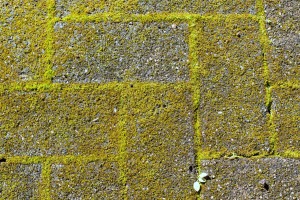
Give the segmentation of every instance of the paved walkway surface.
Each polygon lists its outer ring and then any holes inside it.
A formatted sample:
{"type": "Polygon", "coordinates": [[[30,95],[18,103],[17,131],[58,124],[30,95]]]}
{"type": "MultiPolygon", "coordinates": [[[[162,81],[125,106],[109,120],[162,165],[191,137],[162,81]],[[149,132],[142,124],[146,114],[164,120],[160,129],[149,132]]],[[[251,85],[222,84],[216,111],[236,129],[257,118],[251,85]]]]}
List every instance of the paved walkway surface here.
{"type": "Polygon", "coordinates": [[[300,0],[208,0],[165,1],[149,0],[97,0],[0,0],[0,199],[232,199],[300,199],[300,45],[300,0]],[[192,187],[200,172],[207,172],[209,176],[198,194],[192,187]]]}

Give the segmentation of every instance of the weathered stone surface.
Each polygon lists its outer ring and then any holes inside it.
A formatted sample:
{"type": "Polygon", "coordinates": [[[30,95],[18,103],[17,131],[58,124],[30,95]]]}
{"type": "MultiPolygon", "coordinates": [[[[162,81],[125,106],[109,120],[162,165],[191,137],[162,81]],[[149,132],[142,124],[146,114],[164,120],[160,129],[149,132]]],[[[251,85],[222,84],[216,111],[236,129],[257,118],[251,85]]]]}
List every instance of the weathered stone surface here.
{"type": "Polygon", "coordinates": [[[178,86],[166,85],[161,86],[157,85],[132,85],[123,95],[124,102],[123,103],[128,113],[126,116],[127,144],[126,148],[127,152],[127,166],[128,170],[127,175],[128,199],[139,199],[147,197],[158,199],[166,198],[167,199],[180,199],[185,198],[192,199],[196,197],[192,187],[196,175],[190,171],[190,166],[194,166],[194,162],[193,136],[194,138],[191,93],[189,88],[182,85],[178,86]]]}
{"type": "Polygon", "coordinates": [[[19,155],[23,156],[44,155],[76,155],[99,154],[116,154],[118,146],[118,138],[116,130],[117,122],[117,113],[119,97],[118,93],[112,89],[107,88],[103,89],[90,88],[85,90],[67,90],[43,92],[21,92],[5,93],[1,95],[0,100],[1,109],[0,116],[0,134],[1,138],[0,145],[0,153],[15,156],[19,155]]]}
{"type": "Polygon", "coordinates": [[[200,195],[202,199],[216,199],[220,200],[230,199],[234,200],[243,199],[290,199],[288,200],[297,199],[300,195],[300,159],[276,158],[248,159],[243,158],[233,159],[235,160],[223,159],[205,160],[201,161],[201,171],[208,172],[210,178],[202,188],[200,195]]]}
{"type": "Polygon", "coordinates": [[[202,137],[202,146],[203,150],[220,154],[228,154],[232,152],[236,152],[240,155],[253,155],[257,153],[267,152],[270,150],[266,123],[267,117],[267,109],[265,105],[265,93],[263,73],[263,59],[261,47],[259,40],[259,23],[250,19],[236,18],[227,18],[223,20],[204,20],[199,22],[199,34],[198,43],[199,63],[202,67],[201,72],[200,85],[200,107],[199,111],[200,121],[200,126],[202,137]]]}
{"type": "Polygon", "coordinates": [[[281,153],[288,151],[296,151],[300,152],[300,89],[292,88],[276,88],[272,89],[272,111],[275,128],[277,134],[278,140],[276,145],[276,150],[281,153]]]}
{"type": "Polygon", "coordinates": [[[255,14],[256,10],[255,6],[256,2],[255,0],[245,0],[239,1],[235,0],[231,1],[225,0],[205,0],[207,1],[199,0],[184,0],[186,1],[178,0],[170,0],[166,1],[154,0],[137,0],[136,3],[131,3],[124,4],[134,13],[142,13],[142,14],[146,13],[169,12],[177,12],[207,14],[236,14],[234,13],[242,14],[244,13],[255,14]]]}
{"type": "Polygon", "coordinates": [[[114,10],[115,6],[115,9],[120,9],[120,5],[116,4],[117,1],[113,0],[100,0],[96,1],[92,0],[56,0],[56,13],[57,17],[64,17],[71,14],[91,14],[107,12],[114,10]],[[115,5],[113,8],[114,3],[115,5]]]}
{"type": "Polygon", "coordinates": [[[119,176],[119,172],[117,163],[113,162],[101,161],[93,161],[95,162],[83,163],[77,162],[66,165],[64,164],[56,164],[52,165],[51,180],[51,199],[121,199],[120,192],[121,187],[118,181],[119,176]]]}
{"type": "Polygon", "coordinates": [[[185,81],[189,80],[188,55],[188,47],[187,40],[188,28],[187,24],[178,24],[176,28],[172,28],[172,24],[165,22],[139,23],[141,22],[121,23],[103,22],[99,23],[89,22],[78,23],[68,22],[57,22],[54,27],[55,31],[55,42],[54,46],[55,50],[53,68],[56,73],[56,75],[52,81],[57,82],[68,83],[77,82],[81,83],[94,82],[98,83],[103,82],[128,80],[149,81],[168,82],[185,81]]]}
{"type": "Polygon", "coordinates": [[[38,185],[40,181],[41,177],[41,164],[14,164],[2,162],[0,164],[0,189],[1,199],[38,199],[38,185]]]}
{"type": "Polygon", "coordinates": [[[47,15],[45,8],[45,0],[38,1],[32,0],[20,1],[22,0],[2,0],[0,3],[0,66],[0,83],[16,81],[26,81],[40,78],[41,72],[43,72],[43,57],[45,50],[43,44],[46,37],[46,23],[45,19],[47,15]]]}
{"type": "Polygon", "coordinates": [[[299,19],[300,13],[300,4],[299,0],[265,0],[265,10],[267,22],[267,31],[269,38],[271,42],[271,48],[267,54],[268,62],[270,69],[271,78],[274,82],[278,81],[287,80],[300,80],[300,31],[299,33],[300,27],[299,19]]]}

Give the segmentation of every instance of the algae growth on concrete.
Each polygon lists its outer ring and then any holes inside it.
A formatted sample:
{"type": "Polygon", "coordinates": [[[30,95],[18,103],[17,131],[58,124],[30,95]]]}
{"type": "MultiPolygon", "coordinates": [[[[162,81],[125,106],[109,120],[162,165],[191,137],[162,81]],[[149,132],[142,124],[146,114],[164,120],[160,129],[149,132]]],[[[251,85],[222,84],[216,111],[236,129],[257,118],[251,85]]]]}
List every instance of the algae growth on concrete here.
{"type": "Polygon", "coordinates": [[[81,0],[1,0],[0,6],[0,199],[215,199],[297,199],[300,195],[300,130],[299,19],[300,2],[296,0],[189,0],[185,1],[173,0],[166,1],[150,0],[81,0]],[[193,188],[193,184],[202,171],[208,174],[198,193],[193,188]]]}

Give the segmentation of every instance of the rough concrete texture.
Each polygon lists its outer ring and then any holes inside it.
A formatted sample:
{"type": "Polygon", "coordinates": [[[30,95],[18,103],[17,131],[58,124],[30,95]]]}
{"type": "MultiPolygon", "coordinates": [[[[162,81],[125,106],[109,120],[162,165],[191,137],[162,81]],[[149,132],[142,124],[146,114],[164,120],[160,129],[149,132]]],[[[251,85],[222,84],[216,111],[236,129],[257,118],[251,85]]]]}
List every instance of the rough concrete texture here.
{"type": "Polygon", "coordinates": [[[300,194],[300,145],[300,124],[299,19],[300,1],[296,0],[138,0],[0,0],[0,199],[71,199],[248,199],[299,199],[300,194]],[[201,172],[209,172],[210,178],[198,193],[193,188],[193,184],[201,172]]]}
{"type": "Polygon", "coordinates": [[[41,164],[30,164],[26,165],[22,164],[8,164],[4,162],[0,162],[0,189],[1,199],[38,199],[38,184],[41,179],[41,164]]]}
{"type": "Polygon", "coordinates": [[[225,153],[236,152],[240,155],[246,155],[246,156],[269,151],[270,149],[266,125],[267,115],[264,97],[265,97],[265,92],[263,74],[263,59],[261,47],[258,36],[259,32],[259,26],[258,22],[248,19],[227,18],[223,20],[204,20],[199,22],[198,43],[199,50],[198,57],[201,66],[200,93],[200,107],[199,111],[202,140],[202,146],[205,151],[214,151],[223,154],[225,153]]]}
{"type": "Polygon", "coordinates": [[[153,0],[138,0],[133,3],[127,3],[126,7],[127,6],[131,12],[140,14],[162,12],[194,13],[201,14],[236,14],[234,13],[243,14],[255,14],[256,12],[255,4],[255,0],[230,1],[224,0],[209,0],[205,1],[201,0],[184,0],[186,1],[176,0],[161,1],[153,0]]]}
{"type": "Polygon", "coordinates": [[[193,123],[191,95],[190,89],[186,87],[172,86],[149,86],[141,87],[133,85],[133,87],[128,90],[124,94],[126,110],[128,110],[128,116],[126,120],[126,128],[128,131],[127,139],[128,145],[126,149],[128,159],[127,164],[128,171],[127,177],[129,177],[127,183],[129,199],[142,199],[147,196],[162,199],[168,199],[195,198],[195,193],[192,189],[193,180],[195,180],[195,174],[189,170],[190,166],[194,166],[193,133],[193,123]]]}
{"type": "Polygon", "coordinates": [[[118,181],[119,175],[118,167],[117,163],[113,162],[103,161],[92,161],[94,162],[82,163],[71,163],[66,165],[64,164],[56,164],[52,165],[51,170],[51,199],[121,199],[120,184],[118,181]]]}
{"type": "Polygon", "coordinates": [[[0,143],[1,145],[0,154],[16,156],[59,155],[69,155],[108,154],[117,154],[118,138],[116,131],[117,117],[119,97],[118,93],[112,89],[95,89],[71,91],[64,89],[60,91],[34,92],[23,92],[5,93],[0,96],[1,108],[1,124],[0,131],[1,139],[0,143]]]}
{"type": "Polygon", "coordinates": [[[46,4],[46,0],[37,1],[31,0],[24,3],[20,0],[13,0],[15,1],[8,0],[6,1],[0,0],[0,52],[0,66],[1,64],[0,73],[0,83],[15,81],[25,81],[37,79],[43,70],[43,57],[45,50],[44,43],[46,31],[45,30],[46,19],[47,13],[45,9],[46,4]]]}
{"type": "Polygon", "coordinates": [[[63,17],[67,16],[71,14],[90,14],[101,13],[110,11],[110,7],[112,10],[114,7],[112,6],[115,1],[109,0],[101,0],[97,1],[91,0],[83,0],[85,1],[79,0],[56,0],[56,5],[55,3],[56,9],[56,16],[59,17],[63,17]]]}
{"type": "Polygon", "coordinates": [[[272,91],[272,110],[274,117],[274,123],[275,129],[277,133],[278,142],[276,147],[278,152],[283,153],[286,151],[300,151],[300,92],[300,88],[273,88],[272,91]]]}
{"type": "Polygon", "coordinates": [[[300,163],[299,159],[274,158],[248,159],[241,158],[239,159],[224,159],[202,160],[201,163],[201,171],[205,171],[209,174],[209,178],[202,188],[201,195],[200,195],[202,199],[216,199],[221,200],[230,199],[234,200],[245,199],[284,199],[295,200],[299,198],[300,194],[299,188],[300,186],[300,163]]]}
{"type": "Polygon", "coordinates": [[[300,31],[299,33],[300,27],[299,19],[300,13],[300,5],[299,0],[266,0],[265,8],[266,16],[266,22],[267,32],[270,39],[270,44],[271,46],[267,57],[269,62],[270,66],[271,77],[273,81],[284,80],[300,80],[300,31]]]}
{"type": "Polygon", "coordinates": [[[168,82],[185,81],[189,79],[188,60],[188,47],[187,40],[188,28],[187,24],[177,24],[175,28],[172,23],[142,23],[138,22],[122,23],[101,22],[101,23],[86,22],[80,23],[58,22],[54,25],[55,35],[55,47],[54,64],[53,68],[56,73],[54,78],[54,82],[67,83],[78,82],[82,83],[91,82],[126,81],[130,80],[135,81],[151,81],[168,82]]]}

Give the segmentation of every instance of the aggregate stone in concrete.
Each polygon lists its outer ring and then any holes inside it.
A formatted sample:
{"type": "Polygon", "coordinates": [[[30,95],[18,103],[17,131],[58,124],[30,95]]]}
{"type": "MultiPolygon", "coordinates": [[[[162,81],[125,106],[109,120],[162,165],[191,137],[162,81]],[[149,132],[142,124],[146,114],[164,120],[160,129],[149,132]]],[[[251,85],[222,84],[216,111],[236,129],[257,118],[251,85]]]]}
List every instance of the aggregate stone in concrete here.
{"type": "Polygon", "coordinates": [[[300,89],[292,88],[276,88],[272,89],[272,111],[274,124],[278,139],[276,146],[276,150],[281,153],[287,151],[296,151],[300,152],[300,89]]]}
{"type": "Polygon", "coordinates": [[[271,77],[272,81],[291,80],[300,80],[300,37],[300,32],[299,34],[300,26],[299,20],[300,12],[300,4],[299,0],[265,0],[266,25],[267,31],[270,42],[271,48],[267,55],[268,63],[270,67],[271,77]]]}
{"type": "Polygon", "coordinates": [[[131,4],[127,6],[131,9],[131,12],[136,13],[140,13],[144,14],[146,13],[169,12],[177,12],[207,14],[241,14],[245,13],[252,14],[256,13],[255,3],[257,2],[254,0],[244,0],[240,1],[234,0],[230,1],[226,0],[205,0],[207,1],[199,0],[184,0],[186,1],[178,0],[170,0],[166,1],[156,0],[138,0],[136,4],[131,4]]]}
{"type": "Polygon", "coordinates": [[[96,83],[114,81],[126,81],[131,80],[146,81],[169,82],[185,81],[189,80],[188,55],[188,24],[174,24],[166,22],[160,22],[144,23],[136,22],[122,23],[102,22],[98,23],[92,22],[86,22],[80,23],[76,22],[57,22],[54,27],[55,31],[54,46],[55,50],[53,68],[56,74],[52,81],[62,83],[70,83],[74,82],[85,83],[91,82],[96,83]]]}
{"type": "Polygon", "coordinates": [[[96,89],[72,91],[65,90],[59,91],[39,92],[20,92],[4,93],[0,98],[1,111],[0,116],[0,134],[1,138],[0,145],[0,153],[15,156],[59,155],[77,155],[100,154],[108,154],[113,155],[117,154],[118,144],[117,123],[118,103],[119,98],[118,93],[111,89],[96,89]]]}
{"type": "Polygon", "coordinates": [[[121,188],[120,184],[118,180],[119,176],[118,166],[116,162],[100,161],[92,161],[94,162],[84,163],[58,164],[53,164],[51,168],[51,199],[117,199],[121,199],[121,188]]]}
{"type": "Polygon", "coordinates": [[[0,191],[1,199],[38,199],[38,185],[41,179],[41,164],[14,164],[10,163],[0,162],[0,191]]]}
{"type": "Polygon", "coordinates": [[[45,48],[43,46],[43,41],[45,41],[46,35],[46,22],[45,20],[47,15],[46,10],[46,0],[37,1],[33,0],[29,0],[25,2],[20,0],[10,1],[12,0],[2,0],[0,3],[0,64],[0,83],[16,81],[25,81],[37,79],[40,74],[41,76],[43,59],[42,58],[45,52],[45,48]]]}
{"type": "Polygon", "coordinates": [[[245,199],[278,199],[295,200],[299,198],[300,194],[300,159],[276,158],[248,159],[242,158],[230,160],[228,159],[223,159],[205,160],[201,161],[201,171],[209,173],[209,177],[207,181],[203,186],[200,195],[202,199],[213,199],[224,200],[230,199],[234,200],[245,199]]]}
{"type": "Polygon", "coordinates": [[[193,141],[194,134],[193,129],[193,115],[190,89],[183,86],[147,86],[141,87],[134,85],[124,95],[124,105],[128,112],[126,116],[127,144],[127,186],[128,190],[127,194],[129,199],[142,199],[146,197],[150,197],[156,199],[195,199],[197,195],[192,189],[193,182],[196,178],[193,171],[195,155],[193,141]]]}
{"type": "MultiPolygon", "coordinates": [[[[64,17],[71,14],[91,14],[107,12],[113,9],[112,6],[114,1],[112,0],[103,0],[99,1],[91,0],[56,0],[56,16],[59,17],[64,17]]],[[[117,8],[117,7],[118,6],[114,7],[117,8]]]]}
{"type": "Polygon", "coordinates": [[[199,109],[200,129],[202,137],[202,149],[208,152],[216,152],[220,154],[228,154],[234,152],[240,155],[245,155],[249,156],[258,153],[267,152],[270,150],[266,125],[267,117],[267,109],[265,105],[265,91],[263,73],[263,62],[262,49],[259,39],[259,23],[251,19],[241,18],[227,18],[220,20],[204,20],[199,22],[199,38],[198,36],[199,55],[198,59],[201,66],[200,92],[200,105],[199,109]]]}

